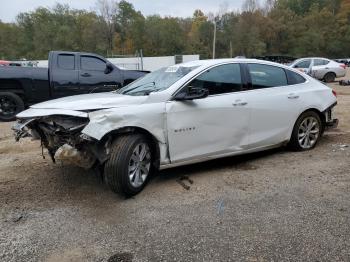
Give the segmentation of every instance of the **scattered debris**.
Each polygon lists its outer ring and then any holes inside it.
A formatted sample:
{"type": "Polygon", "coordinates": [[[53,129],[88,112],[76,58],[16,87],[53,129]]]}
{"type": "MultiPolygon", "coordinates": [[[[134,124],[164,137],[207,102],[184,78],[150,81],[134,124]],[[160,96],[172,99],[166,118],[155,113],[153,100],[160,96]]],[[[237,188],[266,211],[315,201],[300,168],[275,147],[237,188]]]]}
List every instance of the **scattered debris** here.
{"type": "Polygon", "coordinates": [[[339,83],[339,85],[344,86],[349,86],[350,84],[350,80],[340,80],[339,83]]]}
{"type": "Polygon", "coordinates": [[[192,180],[187,176],[184,176],[180,177],[177,181],[184,189],[189,190],[190,188],[191,187],[183,182],[183,181],[187,181],[191,184],[193,184],[193,180],[192,180]]]}
{"type": "Polygon", "coordinates": [[[124,252],[126,253],[118,253],[111,256],[108,260],[108,262],[132,262],[133,258],[133,255],[130,253],[124,252]]]}
{"type": "Polygon", "coordinates": [[[16,223],[20,221],[25,218],[25,214],[22,212],[15,212],[11,214],[10,214],[6,220],[4,221],[9,222],[11,222],[16,223]]]}
{"type": "Polygon", "coordinates": [[[75,148],[67,144],[65,144],[59,148],[56,152],[54,156],[54,159],[73,164],[86,169],[90,169],[94,164],[96,159],[95,158],[95,157],[87,152],[83,151],[79,151],[75,148]]]}
{"type": "Polygon", "coordinates": [[[333,152],[337,151],[335,150],[338,149],[342,151],[347,150],[345,149],[349,147],[349,145],[345,144],[334,144],[331,146],[337,149],[333,149],[333,152]]]}
{"type": "Polygon", "coordinates": [[[225,206],[224,204],[224,200],[222,199],[220,199],[216,207],[217,207],[217,213],[218,215],[222,215],[224,211],[225,206]]]}
{"type": "Polygon", "coordinates": [[[18,216],[13,217],[12,221],[15,222],[19,222],[23,217],[23,215],[21,214],[16,215],[18,216]]]}

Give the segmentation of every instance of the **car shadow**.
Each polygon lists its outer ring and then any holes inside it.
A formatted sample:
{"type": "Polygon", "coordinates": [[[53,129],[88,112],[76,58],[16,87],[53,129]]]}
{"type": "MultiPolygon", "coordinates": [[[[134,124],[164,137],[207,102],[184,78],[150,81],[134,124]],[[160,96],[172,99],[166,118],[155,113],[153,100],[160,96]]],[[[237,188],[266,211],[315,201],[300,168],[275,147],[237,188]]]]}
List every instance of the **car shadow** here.
{"type": "Polygon", "coordinates": [[[153,179],[155,179],[163,181],[177,179],[181,178],[183,176],[190,176],[197,175],[202,172],[214,171],[218,171],[224,169],[230,168],[235,169],[240,168],[238,169],[247,170],[256,169],[256,167],[251,164],[251,162],[259,159],[277,154],[282,154],[290,152],[284,147],[279,147],[281,148],[272,149],[260,152],[247,154],[228,157],[221,158],[207,161],[199,163],[167,169],[157,172],[153,179]]]}

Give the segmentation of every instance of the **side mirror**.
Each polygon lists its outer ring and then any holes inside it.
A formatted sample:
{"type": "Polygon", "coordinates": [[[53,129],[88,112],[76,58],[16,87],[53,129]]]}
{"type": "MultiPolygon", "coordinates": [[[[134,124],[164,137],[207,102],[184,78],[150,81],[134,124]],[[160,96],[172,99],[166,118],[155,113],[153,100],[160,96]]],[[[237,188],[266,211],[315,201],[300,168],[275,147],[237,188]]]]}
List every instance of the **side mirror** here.
{"type": "Polygon", "coordinates": [[[113,71],[114,67],[113,66],[110,62],[107,62],[106,65],[106,67],[104,71],[105,74],[108,74],[113,71]]]}
{"type": "Polygon", "coordinates": [[[208,89],[189,86],[187,92],[181,92],[176,95],[174,99],[177,101],[183,101],[190,100],[201,99],[206,98],[209,94],[209,93],[208,89]]]}

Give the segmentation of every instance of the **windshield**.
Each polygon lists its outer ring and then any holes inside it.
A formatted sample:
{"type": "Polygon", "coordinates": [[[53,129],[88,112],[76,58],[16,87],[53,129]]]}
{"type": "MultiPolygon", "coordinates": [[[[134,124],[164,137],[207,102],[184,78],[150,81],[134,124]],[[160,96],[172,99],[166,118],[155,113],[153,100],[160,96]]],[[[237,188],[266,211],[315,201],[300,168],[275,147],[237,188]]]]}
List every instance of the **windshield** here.
{"type": "Polygon", "coordinates": [[[173,84],[189,73],[193,70],[199,66],[194,67],[176,66],[177,65],[165,68],[162,68],[147,75],[126,86],[118,91],[119,94],[138,96],[143,96],[148,95],[153,92],[163,91],[168,88],[173,84]]]}

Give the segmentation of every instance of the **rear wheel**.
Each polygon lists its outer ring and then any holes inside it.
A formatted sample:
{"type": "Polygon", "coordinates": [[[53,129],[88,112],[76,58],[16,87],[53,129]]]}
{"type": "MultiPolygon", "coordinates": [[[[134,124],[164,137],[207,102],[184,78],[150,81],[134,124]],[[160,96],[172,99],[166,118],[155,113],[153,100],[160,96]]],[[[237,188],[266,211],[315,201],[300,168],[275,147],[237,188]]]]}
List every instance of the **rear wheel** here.
{"type": "Polygon", "coordinates": [[[153,157],[150,143],[145,136],[138,134],[132,134],[119,137],[113,143],[111,151],[110,158],[106,163],[104,171],[106,181],[110,188],[117,193],[126,196],[132,196],[138,194],[145,186],[152,171],[152,163],[153,157]]]}
{"type": "Polygon", "coordinates": [[[316,145],[318,141],[321,136],[323,128],[322,123],[319,116],[316,112],[311,111],[307,111],[300,116],[296,122],[294,127],[289,145],[290,148],[297,151],[304,151],[313,149],[316,145]]]}
{"type": "Polygon", "coordinates": [[[324,81],[327,83],[330,83],[335,81],[336,75],[334,73],[330,72],[331,73],[327,73],[324,77],[324,81]]]}
{"type": "Polygon", "coordinates": [[[16,115],[20,112],[24,110],[24,103],[22,99],[17,95],[13,93],[7,92],[0,92],[0,121],[12,121],[16,119],[16,115]]]}

